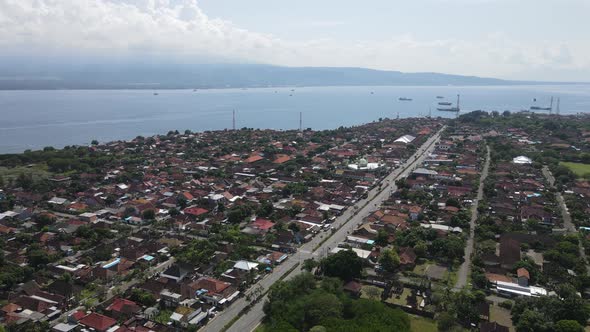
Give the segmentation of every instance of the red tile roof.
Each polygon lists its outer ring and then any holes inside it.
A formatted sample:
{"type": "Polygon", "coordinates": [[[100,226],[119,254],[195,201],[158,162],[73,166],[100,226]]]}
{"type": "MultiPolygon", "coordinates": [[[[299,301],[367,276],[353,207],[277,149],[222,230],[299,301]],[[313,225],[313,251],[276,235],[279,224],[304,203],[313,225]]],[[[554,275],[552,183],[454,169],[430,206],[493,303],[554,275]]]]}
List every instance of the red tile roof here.
{"type": "Polygon", "coordinates": [[[95,329],[99,331],[105,331],[111,327],[116,324],[116,320],[112,318],[96,313],[92,313],[82,318],[79,322],[84,325],[95,329]]]}
{"type": "Polygon", "coordinates": [[[251,223],[251,226],[263,230],[267,230],[273,227],[274,225],[275,224],[271,221],[266,219],[261,218],[257,218],[254,222],[251,223]]]}
{"type": "Polygon", "coordinates": [[[198,288],[205,289],[210,292],[213,293],[219,294],[221,293],[231,285],[230,283],[221,281],[213,278],[204,277],[199,279],[196,282],[198,288]]]}
{"type": "Polygon", "coordinates": [[[184,192],[183,194],[184,198],[188,200],[189,201],[194,200],[194,198],[192,194],[188,192],[184,192]]]}
{"type": "Polygon", "coordinates": [[[258,155],[253,155],[243,161],[246,163],[253,163],[259,161],[263,159],[264,158],[258,155]]]}
{"type": "Polygon", "coordinates": [[[132,313],[136,312],[140,310],[140,307],[134,302],[133,301],[121,298],[116,298],[113,302],[107,309],[107,311],[113,311],[125,313],[132,313]]]}
{"type": "Polygon", "coordinates": [[[286,155],[277,155],[277,158],[272,162],[276,164],[281,164],[286,162],[290,160],[291,160],[290,156],[286,155]]]}
{"type": "Polygon", "coordinates": [[[199,216],[203,214],[208,213],[209,211],[203,208],[196,207],[192,207],[190,208],[186,208],[184,211],[185,214],[187,214],[195,216],[199,216]]]}

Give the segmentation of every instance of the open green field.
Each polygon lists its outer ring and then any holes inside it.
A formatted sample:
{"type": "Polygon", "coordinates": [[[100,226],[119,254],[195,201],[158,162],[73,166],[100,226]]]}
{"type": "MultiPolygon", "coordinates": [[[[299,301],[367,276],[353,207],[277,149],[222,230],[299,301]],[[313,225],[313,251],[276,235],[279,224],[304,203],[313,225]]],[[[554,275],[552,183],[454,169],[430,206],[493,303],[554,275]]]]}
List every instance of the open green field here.
{"type": "Polygon", "coordinates": [[[381,298],[381,294],[383,293],[383,289],[376,286],[368,285],[362,285],[361,295],[361,299],[362,298],[379,301],[381,298]]]}
{"type": "Polygon", "coordinates": [[[51,174],[47,169],[47,165],[31,165],[30,167],[22,166],[12,168],[0,167],[0,176],[6,181],[13,180],[17,178],[21,173],[26,175],[31,174],[34,180],[48,178],[51,174]]]}
{"type": "Polygon", "coordinates": [[[434,332],[438,331],[437,326],[435,321],[431,319],[419,316],[413,315],[409,315],[410,319],[410,323],[411,331],[414,332],[434,332]]]}
{"type": "Polygon", "coordinates": [[[566,166],[567,167],[579,177],[583,177],[586,175],[590,175],[590,164],[577,163],[569,162],[560,162],[560,165],[566,166]]]}

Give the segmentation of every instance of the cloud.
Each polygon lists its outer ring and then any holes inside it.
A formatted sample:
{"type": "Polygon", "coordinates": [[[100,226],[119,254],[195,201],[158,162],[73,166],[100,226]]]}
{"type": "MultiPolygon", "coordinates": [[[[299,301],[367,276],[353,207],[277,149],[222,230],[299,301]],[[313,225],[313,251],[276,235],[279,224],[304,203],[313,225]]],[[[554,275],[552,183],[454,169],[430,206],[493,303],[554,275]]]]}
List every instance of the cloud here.
{"type": "MultiPolygon", "coordinates": [[[[0,49],[19,53],[74,52],[98,55],[150,54],[189,58],[195,55],[254,62],[298,66],[355,66],[406,71],[431,71],[504,77],[538,68],[589,69],[590,65],[585,59],[590,58],[590,50],[585,43],[550,45],[512,41],[509,36],[493,34],[474,41],[454,39],[426,40],[416,38],[411,35],[400,35],[384,40],[345,41],[330,39],[312,39],[305,41],[284,40],[272,35],[247,30],[221,18],[212,18],[202,11],[197,2],[192,0],[0,0],[0,49]]],[[[345,23],[338,21],[307,22],[315,26],[334,27],[345,23]]]]}

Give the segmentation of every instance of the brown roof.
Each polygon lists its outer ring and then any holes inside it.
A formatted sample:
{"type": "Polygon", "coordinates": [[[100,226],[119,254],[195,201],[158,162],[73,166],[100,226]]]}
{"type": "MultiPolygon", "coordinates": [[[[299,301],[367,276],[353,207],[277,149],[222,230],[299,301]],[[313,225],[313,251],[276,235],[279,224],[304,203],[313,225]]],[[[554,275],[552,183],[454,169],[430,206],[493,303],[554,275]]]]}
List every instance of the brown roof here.
{"type": "Polygon", "coordinates": [[[503,236],[500,241],[500,260],[501,264],[512,265],[519,261],[521,257],[520,246],[520,242],[514,239],[508,238],[503,236]]]}
{"type": "Polygon", "coordinates": [[[99,331],[105,331],[109,328],[116,324],[116,320],[112,318],[96,313],[92,313],[80,319],[80,323],[87,326],[95,329],[99,331]]]}
{"type": "Polygon", "coordinates": [[[530,279],[530,275],[528,270],[524,268],[520,268],[518,269],[517,270],[517,274],[518,278],[523,277],[527,277],[525,278],[530,279]]]}

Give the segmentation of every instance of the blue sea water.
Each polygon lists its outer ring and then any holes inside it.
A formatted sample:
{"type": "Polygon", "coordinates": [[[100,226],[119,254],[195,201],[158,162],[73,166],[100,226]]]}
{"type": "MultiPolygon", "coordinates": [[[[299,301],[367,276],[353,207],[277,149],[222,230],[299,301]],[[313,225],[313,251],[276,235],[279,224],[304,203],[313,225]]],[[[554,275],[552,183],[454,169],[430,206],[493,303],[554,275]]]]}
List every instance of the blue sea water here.
{"type": "Polygon", "coordinates": [[[561,99],[560,109],[562,114],[571,114],[590,111],[590,85],[545,85],[541,86],[509,86],[475,87],[445,86],[317,87],[238,89],[184,90],[56,90],[0,91],[0,153],[11,153],[51,146],[58,148],[68,145],[85,145],[95,139],[101,142],[167,133],[170,130],[191,131],[218,130],[232,127],[232,110],[236,110],[236,127],[270,128],[275,129],[294,129],[299,127],[299,112],[303,113],[303,128],[325,129],[362,124],[384,118],[427,116],[430,109],[433,116],[449,117],[455,114],[436,111],[438,101],[447,101],[455,103],[457,94],[461,94],[461,109],[467,111],[479,109],[490,111],[518,110],[527,109],[532,105],[548,106],[551,95],[561,99]],[[398,101],[399,97],[412,98],[412,101],[398,101]],[[446,99],[435,99],[440,95],[446,99]]]}

